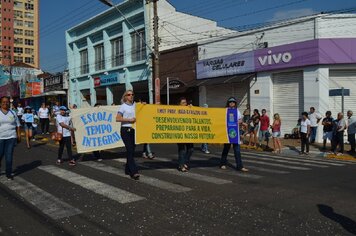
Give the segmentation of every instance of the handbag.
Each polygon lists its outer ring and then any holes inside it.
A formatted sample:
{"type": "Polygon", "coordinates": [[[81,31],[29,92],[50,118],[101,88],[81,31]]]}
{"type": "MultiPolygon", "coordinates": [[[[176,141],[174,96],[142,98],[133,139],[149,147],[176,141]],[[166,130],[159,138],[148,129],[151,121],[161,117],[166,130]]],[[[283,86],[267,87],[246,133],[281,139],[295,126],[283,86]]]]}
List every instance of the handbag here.
{"type": "Polygon", "coordinates": [[[51,135],[51,139],[55,141],[61,141],[63,137],[63,126],[62,128],[62,133],[59,133],[58,130],[56,132],[52,132],[51,135]]]}
{"type": "Polygon", "coordinates": [[[52,132],[51,135],[51,139],[55,141],[61,141],[63,136],[62,133],[56,132],[52,132]]]}

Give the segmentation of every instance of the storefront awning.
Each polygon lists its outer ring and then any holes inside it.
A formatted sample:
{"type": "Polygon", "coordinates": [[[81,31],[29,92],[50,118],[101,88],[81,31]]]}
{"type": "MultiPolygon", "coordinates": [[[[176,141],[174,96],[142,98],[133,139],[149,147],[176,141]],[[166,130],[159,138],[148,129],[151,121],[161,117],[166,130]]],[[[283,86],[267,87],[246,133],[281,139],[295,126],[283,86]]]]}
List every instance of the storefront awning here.
{"type": "Polygon", "coordinates": [[[205,79],[201,79],[196,81],[196,86],[205,86],[217,84],[223,84],[236,83],[243,82],[247,80],[250,80],[255,77],[255,73],[249,73],[251,74],[238,75],[222,77],[205,79]]]}
{"type": "Polygon", "coordinates": [[[64,95],[66,95],[66,91],[60,90],[62,91],[51,91],[43,93],[39,95],[34,95],[33,97],[49,96],[64,95]]]}

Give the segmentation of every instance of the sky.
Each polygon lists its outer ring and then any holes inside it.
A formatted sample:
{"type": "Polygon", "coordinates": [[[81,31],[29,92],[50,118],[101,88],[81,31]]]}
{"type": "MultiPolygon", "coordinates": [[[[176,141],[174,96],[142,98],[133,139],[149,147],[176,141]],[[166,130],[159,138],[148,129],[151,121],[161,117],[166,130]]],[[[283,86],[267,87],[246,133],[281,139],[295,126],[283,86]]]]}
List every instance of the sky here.
{"type": "MultiPolygon", "coordinates": [[[[346,9],[356,8],[356,0],[256,0],[168,0],[178,11],[216,21],[219,26],[236,29],[241,31],[268,22],[282,20],[324,12],[346,9]]],[[[109,8],[98,0],[62,0],[58,1],[46,0],[40,0],[40,68],[44,71],[54,73],[61,72],[67,68],[65,38],[65,31],[78,24],[108,9],[109,8]]],[[[121,0],[113,0],[114,5],[123,1],[121,0]]]]}

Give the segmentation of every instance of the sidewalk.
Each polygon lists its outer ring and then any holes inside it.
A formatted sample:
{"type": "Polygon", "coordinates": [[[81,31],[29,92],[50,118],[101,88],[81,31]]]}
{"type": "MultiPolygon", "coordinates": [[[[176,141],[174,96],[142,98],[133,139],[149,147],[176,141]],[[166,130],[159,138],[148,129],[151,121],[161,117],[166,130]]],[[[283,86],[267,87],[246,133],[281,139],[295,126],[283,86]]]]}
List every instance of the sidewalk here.
{"type": "MultiPolygon", "coordinates": [[[[347,160],[356,161],[356,156],[355,154],[351,155],[346,152],[351,149],[349,144],[344,144],[344,154],[339,156],[332,154],[329,153],[331,149],[331,147],[330,143],[327,143],[326,147],[326,151],[322,149],[323,145],[322,143],[313,143],[315,144],[310,144],[310,150],[309,152],[311,156],[323,157],[328,158],[334,159],[347,160]]],[[[301,148],[301,144],[300,139],[287,139],[281,138],[282,149],[282,153],[286,155],[299,155],[299,152],[301,148]]],[[[248,150],[253,150],[261,152],[272,152],[273,150],[273,141],[271,138],[269,141],[269,148],[266,148],[266,141],[262,141],[262,148],[257,148],[246,145],[248,144],[248,139],[246,138],[245,137],[244,144],[241,144],[241,149],[248,150]]]]}

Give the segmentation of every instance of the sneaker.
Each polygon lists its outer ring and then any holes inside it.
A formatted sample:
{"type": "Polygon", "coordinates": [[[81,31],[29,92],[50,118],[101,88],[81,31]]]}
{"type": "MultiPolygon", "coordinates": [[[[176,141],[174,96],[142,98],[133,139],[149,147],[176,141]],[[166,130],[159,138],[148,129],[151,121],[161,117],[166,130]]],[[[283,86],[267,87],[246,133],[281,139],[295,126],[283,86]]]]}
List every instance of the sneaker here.
{"type": "Polygon", "coordinates": [[[59,158],[56,162],[57,165],[59,165],[63,163],[64,162],[60,159],[59,158]]]}
{"type": "Polygon", "coordinates": [[[302,155],[306,153],[300,151],[299,154],[300,155],[302,155]]]}
{"type": "Polygon", "coordinates": [[[70,166],[75,166],[76,164],[77,163],[73,160],[69,161],[69,163],[70,166]]]}
{"type": "Polygon", "coordinates": [[[207,150],[203,153],[208,154],[210,154],[210,152],[211,151],[207,150]]]}
{"type": "Polygon", "coordinates": [[[227,169],[226,165],[222,165],[221,167],[220,165],[220,169],[226,170],[227,169]]]}
{"type": "Polygon", "coordinates": [[[148,157],[145,152],[144,154],[143,152],[142,157],[143,158],[147,159],[148,157]]]}
{"type": "Polygon", "coordinates": [[[244,172],[248,172],[249,170],[246,168],[240,168],[242,169],[238,169],[238,171],[244,172]]]}
{"type": "Polygon", "coordinates": [[[13,180],[14,179],[14,175],[12,174],[6,176],[7,178],[7,180],[13,180]]]}
{"type": "Polygon", "coordinates": [[[36,141],[35,137],[34,139],[33,137],[32,141],[36,141]]]}
{"type": "Polygon", "coordinates": [[[99,158],[96,160],[100,162],[104,159],[99,158]]]}
{"type": "Polygon", "coordinates": [[[309,155],[309,152],[305,152],[305,155],[309,155]]]}
{"type": "Polygon", "coordinates": [[[155,157],[152,153],[148,155],[149,160],[150,159],[154,159],[155,157]]]}
{"type": "Polygon", "coordinates": [[[48,131],[46,134],[50,134],[48,131]]]}

